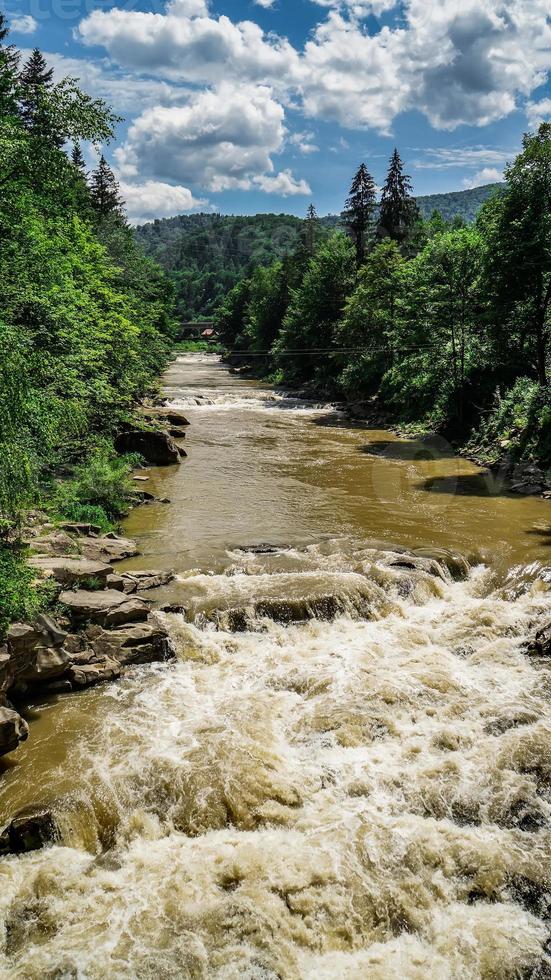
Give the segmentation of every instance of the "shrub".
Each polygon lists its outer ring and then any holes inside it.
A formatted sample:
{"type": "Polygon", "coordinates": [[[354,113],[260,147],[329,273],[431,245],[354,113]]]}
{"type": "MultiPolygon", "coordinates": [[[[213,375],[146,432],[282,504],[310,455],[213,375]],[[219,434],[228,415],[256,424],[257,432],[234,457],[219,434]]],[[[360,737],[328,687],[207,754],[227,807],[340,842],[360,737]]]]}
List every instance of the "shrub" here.
{"type": "Polygon", "coordinates": [[[75,467],[70,480],[58,484],[53,495],[53,508],[59,517],[68,520],[97,524],[104,530],[108,530],[114,523],[128,512],[130,498],[133,488],[129,475],[132,467],[138,461],[138,457],[117,457],[108,445],[100,445],[92,454],[87,461],[75,467]]]}
{"type": "Polygon", "coordinates": [[[8,548],[0,544],[0,637],[4,637],[10,623],[19,620],[31,620],[41,611],[50,605],[54,597],[55,585],[48,581],[38,584],[33,584],[37,573],[27,565],[22,554],[13,547],[8,548]]]}
{"type": "Polygon", "coordinates": [[[530,378],[522,377],[503,395],[497,390],[492,411],[483,422],[471,448],[484,452],[488,459],[495,460],[505,452],[516,462],[522,459],[532,458],[537,460],[545,466],[551,466],[551,386],[543,387],[530,378]]]}

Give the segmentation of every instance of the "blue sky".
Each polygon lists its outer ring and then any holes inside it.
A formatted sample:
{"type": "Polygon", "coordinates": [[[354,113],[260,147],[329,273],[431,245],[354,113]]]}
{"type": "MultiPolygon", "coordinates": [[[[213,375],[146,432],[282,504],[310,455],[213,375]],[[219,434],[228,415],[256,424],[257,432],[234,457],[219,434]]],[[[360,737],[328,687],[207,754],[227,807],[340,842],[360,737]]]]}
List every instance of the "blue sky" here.
{"type": "Polygon", "coordinates": [[[517,153],[524,130],[551,116],[551,15],[547,0],[356,0],[119,0],[6,0],[13,40],[21,49],[42,48],[58,74],[78,76],[87,92],[108,100],[125,119],[105,153],[117,170],[133,221],[210,208],[230,213],[290,212],[302,215],[311,199],[321,214],[340,210],[355,168],[364,159],[378,184],[383,182],[389,154],[398,145],[418,195],[459,189],[499,179],[505,162],[517,153]]]}

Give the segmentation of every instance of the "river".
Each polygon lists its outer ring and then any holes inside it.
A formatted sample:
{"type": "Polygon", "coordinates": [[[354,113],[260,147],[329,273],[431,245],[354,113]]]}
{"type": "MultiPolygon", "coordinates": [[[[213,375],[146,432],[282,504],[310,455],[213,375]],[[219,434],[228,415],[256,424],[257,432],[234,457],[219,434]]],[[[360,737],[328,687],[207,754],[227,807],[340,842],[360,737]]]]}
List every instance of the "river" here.
{"type": "Polygon", "coordinates": [[[551,534],[548,502],[509,494],[500,479],[455,456],[441,440],[411,441],[351,424],[332,408],[293,400],[229,373],[214,355],[180,355],[165,376],[166,394],[189,415],[188,458],[179,468],[151,470],[148,487],[173,501],[134,509],[125,526],[143,553],[127,566],[173,568],[178,577],[158,598],[182,605],[186,613],[165,615],[177,652],[177,662],[133,669],[119,683],[31,705],[31,739],[1,764],[0,823],[24,803],[61,798],[62,844],[0,863],[0,976],[10,978],[253,980],[502,980],[550,977],[548,916],[551,902],[551,678],[547,664],[524,656],[521,642],[549,617],[551,534]]]}

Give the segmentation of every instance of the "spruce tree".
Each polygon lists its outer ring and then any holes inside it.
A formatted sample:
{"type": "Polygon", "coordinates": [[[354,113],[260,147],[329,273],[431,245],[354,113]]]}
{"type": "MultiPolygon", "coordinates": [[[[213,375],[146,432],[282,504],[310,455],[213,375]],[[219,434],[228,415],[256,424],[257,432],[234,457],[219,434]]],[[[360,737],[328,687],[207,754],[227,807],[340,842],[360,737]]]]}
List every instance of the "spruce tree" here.
{"type": "Polygon", "coordinates": [[[305,250],[311,258],[315,251],[316,244],[319,236],[319,221],[316,209],[313,203],[308,206],[303,233],[303,239],[305,250]]]}
{"type": "Polygon", "coordinates": [[[18,72],[19,56],[14,46],[5,43],[9,33],[5,15],[0,12],[0,116],[15,115],[17,111],[16,93],[18,72]]]}
{"type": "Polygon", "coordinates": [[[354,177],[350,190],[350,194],[345,203],[345,208],[342,214],[342,219],[355,245],[358,266],[362,264],[365,257],[368,239],[373,223],[373,217],[376,205],[376,189],[373,179],[363,162],[354,177]]]}
{"type": "Polygon", "coordinates": [[[123,219],[123,202],[115,175],[102,154],[97,168],[92,172],[90,180],[90,194],[93,207],[98,217],[105,217],[113,214],[123,219]]]}
{"type": "Polygon", "coordinates": [[[40,50],[35,48],[22,70],[19,77],[20,87],[20,114],[27,129],[32,130],[38,130],[44,135],[52,135],[46,132],[48,128],[43,103],[43,94],[51,90],[53,83],[53,69],[49,68],[40,50]]]}
{"type": "Polygon", "coordinates": [[[404,243],[419,220],[419,211],[415,200],[411,193],[412,187],[410,177],[404,173],[403,164],[397,149],[395,149],[390,160],[389,168],[381,199],[378,232],[378,237],[383,238],[389,237],[400,245],[404,243]]]}
{"type": "Polygon", "coordinates": [[[79,144],[75,143],[72,149],[71,156],[71,160],[74,166],[83,174],[85,174],[85,161],[79,144]]]}

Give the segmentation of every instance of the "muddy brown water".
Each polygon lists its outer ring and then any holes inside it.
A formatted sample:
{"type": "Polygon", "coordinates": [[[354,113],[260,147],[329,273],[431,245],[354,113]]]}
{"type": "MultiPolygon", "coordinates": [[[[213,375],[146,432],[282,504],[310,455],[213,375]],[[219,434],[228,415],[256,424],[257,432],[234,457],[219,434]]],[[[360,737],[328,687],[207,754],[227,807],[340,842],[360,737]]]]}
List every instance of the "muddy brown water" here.
{"type": "Polygon", "coordinates": [[[156,598],[185,606],[186,615],[166,615],[177,654],[176,663],[132,670],[120,683],[32,705],[30,741],[1,763],[0,822],[29,801],[56,799],[63,837],[61,845],[0,863],[0,975],[12,978],[273,978],[490,980],[549,976],[547,922],[551,900],[551,679],[547,665],[525,657],[521,642],[550,615],[551,518],[548,502],[511,495],[500,479],[453,455],[445,443],[410,441],[348,424],[331,406],[312,406],[231,375],[214,356],[179,356],[165,377],[168,396],[189,415],[188,458],[180,468],[152,470],[146,487],[173,501],[134,509],[125,526],[144,554],[127,566],[173,568],[178,578],[156,598]]]}

